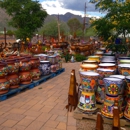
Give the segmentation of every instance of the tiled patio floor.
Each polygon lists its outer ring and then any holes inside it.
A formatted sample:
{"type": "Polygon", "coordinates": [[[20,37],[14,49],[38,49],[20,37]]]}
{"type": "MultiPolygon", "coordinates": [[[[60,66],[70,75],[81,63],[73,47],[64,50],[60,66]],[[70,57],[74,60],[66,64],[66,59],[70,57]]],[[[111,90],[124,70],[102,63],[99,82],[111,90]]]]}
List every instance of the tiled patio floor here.
{"type": "Polygon", "coordinates": [[[73,117],[73,113],[67,112],[66,108],[65,107],[67,104],[68,94],[68,90],[70,82],[70,73],[72,69],[76,69],[76,77],[79,83],[79,78],[78,71],[81,63],[63,63],[63,68],[65,68],[65,72],[64,72],[57,76],[51,79],[46,82],[39,85],[40,86],[34,87],[35,88],[23,92],[4,101],[0,102],[0,130],[76,130],[76,121],[73,117]]]}

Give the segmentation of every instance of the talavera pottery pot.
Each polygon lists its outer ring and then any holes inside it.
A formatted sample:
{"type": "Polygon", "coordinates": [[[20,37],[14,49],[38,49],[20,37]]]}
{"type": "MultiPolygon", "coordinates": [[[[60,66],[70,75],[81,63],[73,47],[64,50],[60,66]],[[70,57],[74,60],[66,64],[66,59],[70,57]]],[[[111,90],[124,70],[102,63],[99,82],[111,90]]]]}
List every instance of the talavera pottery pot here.
{"type": "Polygon", "coordinates": [[[121,87],[120,92],[119,90],[119,95],[123,95],[124,94],[125,86],[126,86],[125,77],[124,75],[111,75],[108,77],[118,78],[123,80],[123,85],[121,87]]]}
{"type": "Polygon", "coordinates": [[[54,51],[49,51],[48,50],[47,55],[50,56],[54,55],[54,51]]]}
{"type": "Polygon", "coordinates": [[[38,57],[40,61],[46,61],[48,59],[48,55],[44,54],[37,54],[39,55],[34,55],[34,57],[38,57]]]}
{"type": "Polygon", "coordinates": [[[97,61],[91,60],[86,60],[82,61],[82,64],[96,64],[97,66],[98,62],[97,61]]]}
{"type": "Polygon", "coordinates": [[[130,76],[126,76],[126,84],[127,82],[126,94],[130,94],[130,76]]]}
{"type": "Polygon", "coordinates": [[[130,64],[130,59],[126,60],[119,60],[119,63],[122,64],[130,64]]]}
{"type": "Polygon", "coordinates": [[[51,65],[51,73],[58,71],[57,70],[57,68],[56,63],[55,65],[51,65]]]}
{"type": "Polygon", "coordinates": [[[117,59],[122,60],[130,60],[130,57],[120,57],[117,59]]]}
{"type": "Polygon", "coordinates": [[[33,69],[37,69],[39,67],[40,63],[40,62],[39,58],[35,57],[32,57],[30,60],[31,68],[33,69]]]}
{"type": "Polygon", "coordinates": [[[130,98],[127,102],[127,103],[124,113],[124,117],[129,120],[130,120],[130,98]]]}
{"type": "Polygon", "coordinates": [[[80,66],[82,71],[96,71],[98,67],[98,65],[94,64],[81,64],[80,66]]]}
{"type": "Polygon", "coordinates": [[[87,90],[83,89],[81,93],[80,100],[79,98],[78,108],[82,111],[88,113],[92,113],[96,111],[94,110],[98,109],[96,107],[96,103],[95,92],[92,90],[87,90]]]}
{"type": "Polygon", "coordinates": [[[57,63],[56,55],[52,55],[54,56],[48,56],[48,62],[49,60],[51,64],[54,65],[57,63]]]}
{"type": "Polygon", "coordinates": [[[22,72],[26,71],[30,71],[31,67],[31,65],[28,59],[24,59],[22,60],[21,60],[19,64],[20,68],[21,73],[22,72]]]}
{"type": "Polygon", "coordinates": [[[19,74],[20,84],[30,84],[32,81],[32,76],[30,71],[23,71],[25,72],[20,72],[19,74]]]}
{"type": "Polygon", "coordinates": [[[102,57],[104,53],[105,52],[99,51],[98,50],[95,54],[95,55],[100,57],[101,59],[102,57]]]}
{"type": "Polygon", "coordinates": [[[130,74],[130,64],[119,64],[118,67],[119,74],[126,76],[129,76],[130,74]]]}
{"type": "Polygon", "coordinates": [[[116,64],[108,63],[100,63],[99,66],[99,68],[111,69],[116,71],[116,64]]]}
{"type": "Polygon", "coordinates": [[[113,97],[105,96],[105,99],[102,107],[101,110],[102,115],[109,118],[113,118],[113,112],[114,102],[117,101],[118,101],[120,112],[119,116],[120,118],[123,117],[122,106],[122,97],[118,96],[117,97],[113,97]]]}
{"type": "Polygon", "coordinates": [[[37,68],[33,69],[31,69],[32,80],[34,81],[40,79],[41,73],[41,71],[37,68]]]}
{"type": "Polygon", "coordinates": [[[100,62],[100,56],[88,56],[88,60],[93,60],[99,62],[100,62]]]}
{"type": "Polygon", "coordinates": [[[121,91],[122,86],[123,84],[123,80],[118,78],[108,77],[109,78],[105,78],[103,79],[105,87],[105,91],[108,96],[118,96],[120,91],[121,91]]]}
{"type": "Polygon", "coordinates": [[[89,90],[96,90],[97,89],[97,85],[99,74],[95,72],[85,72],[79,71],[80,79],[82,87],[82,89],[89,90]]]}
{"type": "Polygon", "coordinates": [[[10,83],[10,89],[14,89],[19,87],[20,80],[18,75],[16,74],[10,74],[12,75],[8,75],[7,78],[10,83]]]}
{"type": "Polygon", "coordinates": [[[3,94],[7,93],[9,91],[10,83],[6,78],[1,78],[0,81],[0,95],[3,94]]]}
{"type": "Polygon", "coordinates": [[[42,76],[50,74],[51,70],[50,65],[51,67],[50,61],[40,61],[40,66],[39,66],[41,73],[42,76]]]}
{"type": "Polygon", "coordinates": [[[0,64],[0,78],[5,78],[3,77],[7,76],[8,72],[8,69],[7,64],[1,63],[0,64]]]}
{"type": "Polygon", "coordinates": [[[105,53],[106,52],[106,48],[105,47],[102,47],[98,49],[105,53]]]}

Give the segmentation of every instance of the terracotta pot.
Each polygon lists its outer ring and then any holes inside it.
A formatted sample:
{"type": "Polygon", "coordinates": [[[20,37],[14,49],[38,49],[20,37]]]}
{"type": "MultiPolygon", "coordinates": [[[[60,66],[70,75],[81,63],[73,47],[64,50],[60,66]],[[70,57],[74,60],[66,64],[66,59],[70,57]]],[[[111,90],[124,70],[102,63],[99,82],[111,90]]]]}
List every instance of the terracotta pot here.
{"type": "Polygon", "coordinates": [[[2,78],[1,80],[0,78],[0,94],[4,94],[8,92],[9,91],[10,83],[6,78],[2,78]]]}
{"type": "Polygon", "coordinates": [[[29,61],[26,59],[24,59],[20,61],[19,66],[20,66],[20,70],[21,72],[25,71],[29,71],[31,69],[31,65],[29,61]]]}
{"type": "Polygon", "coordinates": [[[58,71],[56,69],[56,65],[51,65],[51,71],[52,73],[58,71]]]}
{"type": "Polygon", "coordinates": [[[19,74],[20,84],[29,84],[33,81],[32,80],[31,72],[27,71],[23,72],[20,72],[19,74]]]}
{"type": "Polygon", "coordinates": [[[19,86],[20,80],[18,75],[16,74],[11,74],[13,75],[8,75],[7,78],[10,83],[10,88],[12,89],[20,87],[19,86]]]}
{"type": "Polygon", "coordinates": [[[35,69],[31,69],[32,80],[36,80],[40,79],[41,73],[41,71],[37,68],[35,69]]]}
{"type": "Polygon", "coordinates": [[[129,99],[126,106],[124,113],[124,117],[129,120],[130,120],[130,99],[129,99]]]}
{"type": "Polygon", "coordinates": [[[96,71],[98,67],[98,65],[96,64],[81,64],[80,66],[83,72],[84,71],[96,71]]]}
{"type": "Polygon", "coordinates": [[[3,77],[7,76],[8,72],[8,68],[6,64],[2,63],[0,63],[0,78],[5,78],[3,77]]]}
{"type": "Polygon", "coordinates": [[[37,70],[38,66],[39,68],[40,62],[39,58],[35,57],[34,57],[30,59],[30,63],[33,70],[34,69],[36,68],[37,70]]]}

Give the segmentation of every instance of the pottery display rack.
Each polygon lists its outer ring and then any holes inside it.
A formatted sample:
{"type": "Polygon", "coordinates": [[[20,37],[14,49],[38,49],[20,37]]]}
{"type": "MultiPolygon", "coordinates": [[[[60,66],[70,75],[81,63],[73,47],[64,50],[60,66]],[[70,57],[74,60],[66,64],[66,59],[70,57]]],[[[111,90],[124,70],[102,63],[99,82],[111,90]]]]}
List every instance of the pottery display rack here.
{"type": "MultiPolygon", "coordinates": [[[[99,112],[102,105],[98,104],[96,105],[97,107],[97,111],[94,111],[96,112],[92,114],[88,113],[88,114],[83,112],[78,109],[80,108],[76,108],[73,114],[73,116],[76,120],[80,120],[81,121],[82,119],[82,124],[86,119],[88,122],[88,119],[91,125],[91,122],[95,121],[96,123],[97,117],[97,112],[99,112]]],[[[121,118],[120,121],[120,126],[124,128],[126,129],[124,130],[130,130],[130,121],[126,120],[125,118],[121,118]]],[[[103,116],[104,124],[111,125],[112,125],[113,121],[112,119],[108,118],[107,118],[103,116]]],[[[85,127],[83,130],[87,130],[85,127]]]]}
{"type": "Polygon", "coordinates": [[[42,83],[54,77],[59,75],[60,74],[65,71],[65,68],[62,68],[57,71],[50,74],[46,76],[42,76],[39,80],[34,81],[30,84],[24,85],[20,85],[20,87],[18,88],[9,90],[9,92],[5,94],[1,95],[0,96],[0,101],[3,101],[9,98],[10,97],[15,95],[27,89],[31,89],[35,87],[36,86],[37,86],[42,83]]]}

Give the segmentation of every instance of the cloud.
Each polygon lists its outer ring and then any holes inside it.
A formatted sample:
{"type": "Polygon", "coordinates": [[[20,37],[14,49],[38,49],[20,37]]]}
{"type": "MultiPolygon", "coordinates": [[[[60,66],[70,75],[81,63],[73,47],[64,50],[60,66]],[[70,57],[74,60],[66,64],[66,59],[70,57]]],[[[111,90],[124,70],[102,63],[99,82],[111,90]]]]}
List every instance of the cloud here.
{"type": "Polygon", "coordinates": [[[46,9],[47,13],[51,15],[52,14],[64,14],[68,12],[72,13],[76,15],[79,15],[84,16],[85,2],[86,2],[87,9],[86,10],[88,16],[104,16],[97,10],[95,10],[95,5],[91,3],[87,2],[87,0],[40,0],[41,3],[44,9],[46,9]]]}

